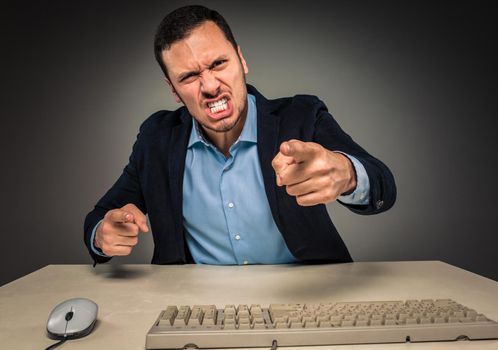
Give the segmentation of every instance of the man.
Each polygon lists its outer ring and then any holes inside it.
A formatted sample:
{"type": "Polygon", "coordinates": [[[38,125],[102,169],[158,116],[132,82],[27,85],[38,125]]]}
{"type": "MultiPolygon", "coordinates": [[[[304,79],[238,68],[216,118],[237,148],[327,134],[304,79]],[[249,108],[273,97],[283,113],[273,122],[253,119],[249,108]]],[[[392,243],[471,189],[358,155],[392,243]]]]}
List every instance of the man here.
{"type": "Polygon", "coordinates": [[[173,111],[159,111],[147,119],[142,125],[127,166],[121,176],[87,216],[85,223],[85,242],[95,263],[107,262],[112,256],[128,255],[137,243],[140,232],[149,232],[146,216],[148,214],[155,244],[152,263],[162,264],[177,263],[236,264],[311,262],[352,262],[347,249],[332,223],[324,205],[337,199],[355,213],[374,214],[387,210],[394,204],[396,192],[393,176],[384,164],[370,155],[343,132],[319,98],[303,95],[267,101],[256,89],[245,82],[248,66],[225,20],[216,12],[201,6],[186,6],[173,11],[162,20],[155,37],[155,54],[175,99],[185,106],[173,111]]]}

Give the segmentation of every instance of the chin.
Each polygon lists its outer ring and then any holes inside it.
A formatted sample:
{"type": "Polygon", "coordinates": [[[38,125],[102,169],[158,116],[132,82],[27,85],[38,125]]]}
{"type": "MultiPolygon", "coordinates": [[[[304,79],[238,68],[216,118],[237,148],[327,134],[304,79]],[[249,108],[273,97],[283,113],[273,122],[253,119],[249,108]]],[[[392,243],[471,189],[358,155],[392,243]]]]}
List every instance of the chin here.
{"type": "Polygon", "coordinates": [[[217,125],[207,125],[203,124],[203,127],[212,131],[221,133],[230,131],[231,130],[237,125],[238,119],[235,121],[230,123],[223,120],[218,123],[215,124],[217,125]]]}

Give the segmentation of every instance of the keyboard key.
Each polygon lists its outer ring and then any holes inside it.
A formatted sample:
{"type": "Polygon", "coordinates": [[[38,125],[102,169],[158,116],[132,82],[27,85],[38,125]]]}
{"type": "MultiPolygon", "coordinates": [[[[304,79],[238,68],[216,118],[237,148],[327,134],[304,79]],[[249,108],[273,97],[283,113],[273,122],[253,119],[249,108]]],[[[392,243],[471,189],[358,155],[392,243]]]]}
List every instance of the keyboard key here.
{"type": "Polygon", "coordinates": [[[432,318],[424,317],[423,316],[420,320],[420,324],[431,324],[432,322],[432,318]]]}
{"type": "Polygon", "coordinates": [[[451,316],[448,318],[448,322],[451,323],[459,323],[459,317],[451,316]]]}
{"type": "Polygon", "coordinates": [[[285,322],[276,322],[275,324],[275,328],[288,328],[288,323],[284,321],[285,322]]]}
{"type": "Polygon", "coordinates": [[[416,324],[418,323],[417,320],[418,322],[417,318],[410,318],[412,317],[408,318],[405,320],[405,324],[410,325],[416,324]]]}
{"type": "Polygon", "coordinates": [[[228,330],[233,330],[237,329],[236,326],[236,324],[235,323],[231,324],[233,323],[226,324],[226,322],[223,327],[223,329],[228,330]]]}
{"type": "Polygon", "coordinates": [[[253,329],[265,329],[267,328],[265,324],[263,323],[253,323],[253,329]]]}
{"type": "Polygon", "coordinates": [[[188,306],[181,306],[178,311],[178,313],[174,321],[174,325],[177,326],[182,326],[187,325],[190,314],[190,307],[188,306]]]}
{"type": "Polygon", "coordinates": [[[251,325],[248,323],[239,323],[239,328],[237,329],[251,329],[251,325]]]}
{"type": "Polygon", "coordinates": [[[159,320],[159,325],[164,326],[172,326],[175,318],[178,312],[178,308],[175,306],[168,306],[164,313],[163,314],[160,321],[159,320]]]}
{"type": "Polygon", "coordinates": [[[241,324],[249,324],[250,322],[250,320],[248,316],[246,317],[241,317],[238,319],[238,323],[241,324]]]}
{"type": "Polygon", "coordinates": [[[470,309],[466,311],[465,314],[466,317],[476,318],[477,314],[476,310],[470,309]]]}
{"type": "Polygon", "coordinates": [[[197,305],[196,305],[192,308],[190,317],[188,321],[188,325],[191,326],[201,325],[202,324],[203,312],[201,307],[197,305]]]}
{"type": "Polygon", "coordinates": [[[373,326],[381,326],[383,324],[383,320],[381,319],[373,319],[370,321],[370,325],[373,326]]]}
{"type": "Polygon", "coordinates": [[[303,324],[299,321],[291,321],[290,324],[290,328],[302,328],[303,326],[303,324]]]}
{"type": "Polygon", "coordinates": [[[447,323],[448,319],[448,317],[436,317],[435,319],[435,323],[447,323]]]}
{"type": "Polygon", "coordinates": [[[234,305],[226,305],[224,309],[224,314],[231,314],[235,315],[236,314],[236,310],[234,305]]]}
{"type": "Polygon", "coordinates": [[[318,327],[318,323],[315,321],[305,321],[304,326],[306,328],[316,328],[318,327]]]}

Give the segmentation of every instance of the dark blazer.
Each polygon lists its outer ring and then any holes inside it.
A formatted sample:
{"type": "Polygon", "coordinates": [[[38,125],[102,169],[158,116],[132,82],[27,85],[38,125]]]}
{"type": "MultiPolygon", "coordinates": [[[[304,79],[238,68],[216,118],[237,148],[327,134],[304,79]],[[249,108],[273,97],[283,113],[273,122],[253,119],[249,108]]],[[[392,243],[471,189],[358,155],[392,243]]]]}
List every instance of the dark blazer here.
{"type": "MultiPolygon", "coordinates": [[[[278,187],[271,163],[282,142],[291,139],[316,142],[330,150],[341,151],[355,157],[365,166],[370,182],[370,203],[366,205],[345,205],[353,212],[366,215],[379,213],[388,209],[395,203],[396,189],[393,175],[383,163],[369,154],[347,135],[328,112],[324,103],[314,96],[304,95],[268,100],[253,87],[247,84],[248,92],[256,97],[257,115],[257,147],[266,193],[274,220],[292,254],[302,262],[352,262],[350,254],[329,217],[325,205],[306,207],[299,206],[294,197],[288,195],[283,187],[278,187]]],[[[107,262],[109,258],[95,255],[89,246],[92,229],[108,210],[121,207],[132,202],[143,212],[148,214],[155,244],[152,260],[153,264],[177,264],[194,262],[186,244],[182,210],[183,178],[187,145],[192,126],[192,118],[184,106],[174,111],[159,111],[150,116],[141,126],[128,163],[119,179],[101,199],[87,216],[84,224],[85,242],[92,257],[96,263],[107,262]]]]}

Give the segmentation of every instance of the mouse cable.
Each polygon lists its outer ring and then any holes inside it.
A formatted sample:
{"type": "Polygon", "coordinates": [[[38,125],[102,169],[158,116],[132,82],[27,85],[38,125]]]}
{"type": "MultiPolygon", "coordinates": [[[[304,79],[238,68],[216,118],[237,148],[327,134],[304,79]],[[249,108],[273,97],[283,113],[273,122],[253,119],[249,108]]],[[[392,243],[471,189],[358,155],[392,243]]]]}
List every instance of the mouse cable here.
{"type": "Polygon", "coordinates": [[[50,350],[54,349],[59,346],[63,344],[65,341],[66,343],[67,338],[65,338],[63,339],[58,342],[51,345],[44,350],[50,350]]]}

